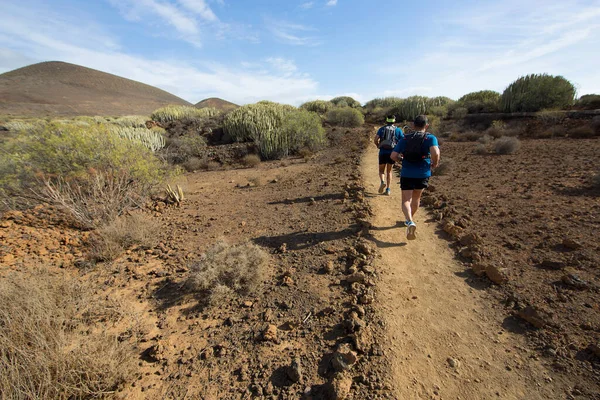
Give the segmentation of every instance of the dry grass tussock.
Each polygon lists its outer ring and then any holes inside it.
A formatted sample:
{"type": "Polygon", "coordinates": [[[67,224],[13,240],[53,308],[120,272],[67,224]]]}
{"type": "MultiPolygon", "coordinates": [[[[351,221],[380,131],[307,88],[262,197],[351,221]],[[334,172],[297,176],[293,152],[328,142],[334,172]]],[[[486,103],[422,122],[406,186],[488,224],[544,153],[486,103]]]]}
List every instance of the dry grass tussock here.
{"type": "Polygon", "coordinates": [[[240,295],[244,295],[255,292],[265,277],[269,258],[267,253],[259,247],[249,243],[230,245],[223,241],[216,244],[207,251],[198,262],[192,266],[190,275],[186,283],[189,290],[196,292],[203,292],[208,294],[207,298],[210,304],[217,304],[223,297],[227,297],[235,293],[240,295]]]}
{"type": "Polygon", "coordinates": [[[96,231],[97,234],[91,244],[89,258],[95,261],[111,261],[117,258],[126,250],[134,246],[148,249],[154,247],[158,241],[156,233],[158,226],[157,222],[144,214],[136,213],[130,215],[121,217],[116,219],[107,225],[100,228],[96,231]]]}
{"type": "Polygon", "coordinates": [[[249,154],[245,156],[244,156],[242,160],[242,162],[245,166],[250,167],[255,167],[259,165],[261,161],[260,156],[259,156],[255,154],[249,154]]]}
{"type": "Polygon", "coordinates": [[[124,315],[118,305],[96,296],[89,288],[72,279],[54,275],[46,271],[37,271],[32,275],[12,274],[0,281],[0,397],[4,399],[74,399],[106,397],[132,378],[135,357],[127,344],[118,342],[116,338],[105,331],[105,327],[122,319],[124,315]]]}
{"type": "Polygon", "coordinates": [[[515,137],[501,137],[495,141],[493,145],[495,153],[504,155],[507,154],[513,154],[517,152],[520,148],[521,144],[519,140],[515,137]]]}
{"type": "Polygon", "coordinates": [[[451,158],[444,158],[440,161],[440,165],[436,168],[432,170],[432,175],[436,176],[440,176],[449,174],[450,173],[454,170],[456,166],[456,162],[451,158]]]}

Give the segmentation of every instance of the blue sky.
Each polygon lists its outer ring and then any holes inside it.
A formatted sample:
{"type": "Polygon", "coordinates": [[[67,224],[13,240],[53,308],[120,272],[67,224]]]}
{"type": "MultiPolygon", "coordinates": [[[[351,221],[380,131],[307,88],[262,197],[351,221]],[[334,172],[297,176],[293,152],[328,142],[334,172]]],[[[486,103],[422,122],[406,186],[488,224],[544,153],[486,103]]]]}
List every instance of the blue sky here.
{"type": "Polygon", "coordinates": [[[381,96],[442,95],[457,98],[468,92],[485,89],[501,91],[517,77],[531,73],[561,74],[577,85],[579,94],[600,93],[600,0],[506,0],[502,1],[472,0],[440,1],[342,0],[0,0],[0,73],[40,61],[61,60],[97,69],[160,87],[193,103],[208,97],[219,97],[241,104],[267,99],[294,104],[317,98],[327,99],[339,95],[350,95],[362,102],[381,96]]]}

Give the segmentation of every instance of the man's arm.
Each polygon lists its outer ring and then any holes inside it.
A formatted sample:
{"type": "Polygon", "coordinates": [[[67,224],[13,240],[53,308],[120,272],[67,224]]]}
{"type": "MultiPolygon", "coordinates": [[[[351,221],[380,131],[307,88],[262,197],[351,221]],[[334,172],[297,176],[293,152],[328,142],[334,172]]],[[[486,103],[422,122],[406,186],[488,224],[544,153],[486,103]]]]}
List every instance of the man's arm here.
{"type": "Polygon", "coordinates": [[[390,156],[391,159],[396,162],[399,162],[400,160],[399,155],[400,157],[400,153],[393,151],[390,156]]]}
{"type": "Polygon", "coordinates": [[[378,133],[377,132],[373,139],[373,141],[378,148],[379,146],[379,144],[381,139],[378,133]]]}
{"type": "Polygon", "coordinates": [[[429,150],[430,150],[431,158],[431,164],[432,168],[436,168],[439,166],[440,158],[440,151],[438,146],[431,146],[429,150]]]}

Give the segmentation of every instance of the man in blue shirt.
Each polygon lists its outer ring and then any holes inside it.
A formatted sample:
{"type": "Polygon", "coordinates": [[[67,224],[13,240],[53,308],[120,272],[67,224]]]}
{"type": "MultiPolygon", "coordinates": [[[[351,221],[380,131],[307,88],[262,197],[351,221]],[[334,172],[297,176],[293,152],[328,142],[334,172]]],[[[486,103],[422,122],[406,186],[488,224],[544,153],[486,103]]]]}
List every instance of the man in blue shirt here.
{"type": "Polygon", "coordinates": [[[381,195],[385,191],[386,196],[391,194],[390,187],[392,174],[391,173],[394,162],[390,157],[398,141],[404,136],[402,130],[394,125],[395,119],[395,115],[388,115],[386,119],[387,124],[379,129],[374,138],[374,143],[379,149],[379,172],[381,183],[378,191],[381,195]],[[386,179],[383,178],[385,174],[386,179]]]}
{"type": "Polygon", "coordinates": [[[406,136],[398,142],[391,155],[391,159],[398,162],[400,154],[403,154],[401,176],[402,209],[406,219],[405,225],[407,226],[407,239],[412,240],[416,239],[416,225],[412,219],[418,210],[422,193],[427,187],[432,168],[437,168],[440,161],[440,152],[437,138],[432,134],[426,131],[429,125],[425,115],[418,115],[414,121],[414,126],[415,132],[406,136]]]}

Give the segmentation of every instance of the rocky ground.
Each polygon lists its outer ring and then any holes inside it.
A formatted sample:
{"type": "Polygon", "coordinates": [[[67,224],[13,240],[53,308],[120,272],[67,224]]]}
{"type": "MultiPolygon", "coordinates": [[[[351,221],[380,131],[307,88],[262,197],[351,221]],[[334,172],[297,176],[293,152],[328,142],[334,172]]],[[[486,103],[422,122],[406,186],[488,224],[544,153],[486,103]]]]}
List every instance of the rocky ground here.
{"type": "Polygon", "coordinates": [[[504,312],[503,328],[526,336],[545,362],[556,372],[569,378],[574,384],[573,396],[584,398],[598,398],[600,383],[600,250],[598,238],[600,227],[600,189],[594,177],[597,170],[594,154],[600,150],[600,140],[561,139],[547,140],[523,140],[520,151],[514,155],[475,154],[475,143],[444,142],[441,147],[444,160],[451,159],[448,174],[433,178],[433,186],[424,202],[432,208],[443,229],[439,235],[453,242],[459,260],[469,267],[471,272],[463,277],[473,288],[488,290],[497,300],[496,306],[504,312]]]}
{"type": "Polygon", "coordinates": [[[138,366],[135,379],[117,390],[114,398],[185,398],[224,399],[267,398],[278,399],[317,398],[376,398],[386,392],[385,375],[370,367],[382,354],[374,338],[377,325],[370,310],[376,273],[372,266],[375,251],[372,245],[360,238],[363,228],[359,220],[369,215],[357,169],[368,130],[329,128],[328,136],[337,145],[308,158],[263,163],[255,168],[214,171],[188,174],[182,184],[187,198],[178,208],[157,201],[143,213],[157,224],[155,248],[130,248],[113,262],[92,264],[85,259],[91,233],[74,229],[53,210],[41,206],[27,212],[7,212],[0,223],[2,274],[14,272],[25,274],[34,266],[40,265],[78,277],[98,288],[98,294],[118,301],[131,312],[128,322],[111,328],[121,341],[135,349],[138,366]],[[268,276],[258,291],[246,297],[229,296],[210,306],[197,294],[189,291],[184,283],[191,273],[190,268],[208,248],[222,239],[230,243],[254,242],[270,253],[268,276]]]}

